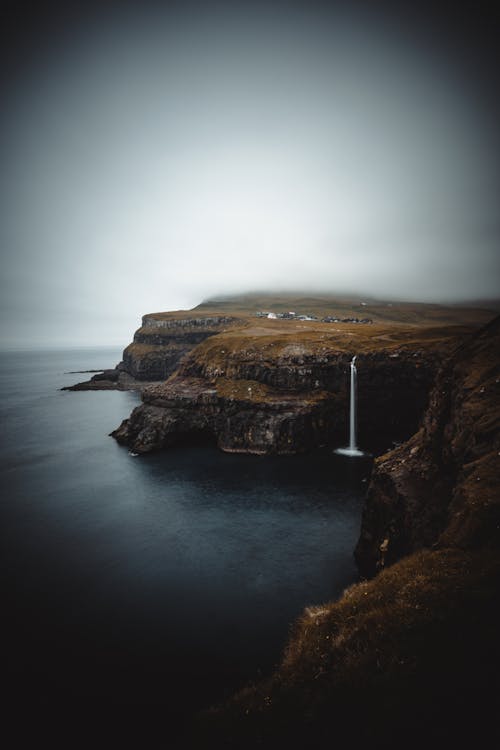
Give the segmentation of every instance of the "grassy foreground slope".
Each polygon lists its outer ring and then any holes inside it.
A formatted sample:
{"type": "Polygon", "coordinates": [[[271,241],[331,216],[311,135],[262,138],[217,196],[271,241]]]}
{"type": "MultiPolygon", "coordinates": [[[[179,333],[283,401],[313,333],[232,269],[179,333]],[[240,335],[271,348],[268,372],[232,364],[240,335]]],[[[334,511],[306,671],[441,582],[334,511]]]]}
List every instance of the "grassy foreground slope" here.
{"type": "Polygon", "coordinates": [[[500,738],[496,719],[498,708],[499,619],[497,603],[500,562],[498,554],[448,550],[420,552],[381,572],[374,580],[350,587],[339,601],[308,608],[294,626],[280,666],[271,678],[245,688],[225,705],[208,711],[199,722],[196,746],[238,748],[352,747],[389,748],[440,748],[457,747],[500,738]]]}

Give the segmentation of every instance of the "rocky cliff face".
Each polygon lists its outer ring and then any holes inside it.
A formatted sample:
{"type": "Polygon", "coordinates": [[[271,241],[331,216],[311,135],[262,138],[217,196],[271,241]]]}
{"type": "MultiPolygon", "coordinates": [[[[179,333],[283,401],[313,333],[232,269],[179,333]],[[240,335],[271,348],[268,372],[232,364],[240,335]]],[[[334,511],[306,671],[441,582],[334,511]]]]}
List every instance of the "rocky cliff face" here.
{"type": "MultiPolygon", "coordinates": [[[[445,341],[491,318],[492,311],[403,303],[366,302],[328,297],[270,295],[266,294],[209,300],[190,311],[153,313],[143,316],[141,327],[135,332],[133,342],[124,349],[122,361],[114,368],[68,390],[142,389],[148,384],[164,381],[176,372],[194,349],[207,345],[204,358],[192,362],[190,376],[212,378],[211,370],[219,371],[221,364],[214,337],[230,332],[236,333],[245,342],[221,365],[228,368],[225,376],[265,383],[279,390],[304,391],[311,389],[324,389],[335,392],[343,387],[343,359],[366,353],[371,356],[370,368],[361,371],[360,377],[366,379],[359,396],[369,401],[369,409],[360,408],[360,420],[369,415],[374,416],[359,425],[371,445],[378,435],[374,424],[385,425],[387,416],[393,420],[392,429],[396,441],[409,435],[409,426],[421,413],[426,397],[429,374],[435,371],[435,362],[426,362],[421,355],[433,349],[428,340],[434,338],[440,353],[446,348],[445,341]],[[416,384],[414,398],[400,399],[398,409],[386,410],[386,405],[398,398],[398,385],[409,379],[416,384]],[[399,364],[396,343],[402,344],[404,354],[411,350],[416,358],[407,378],[399,364]],[[367,326],[345,323],[324,324],[321,320],[353,320],[368,308],[373,325],[367,326]],[[284,336],[285,345],[279,342],[279,335],[269,339],[269,357],[265,356],[267,347],[253,344],[263,334],[271,331],[284,336]],[[288,320],[265,320],[266,308],[288,316],[288,320]],[[372,364],[378,368],[378,383],[366,378],[366,373],[374,371],[372,364]],[[308,317],[306,325],[289,312],[293,310],[308,317]],[[339,368],[334,365],[335,354],[344,356],[339,368]],[[381,361],[385,366],[385,387],[379,387],[382,382],[381,361]],[[379,413],[372,413],[375,403],[380,406],[379,413]]],[[[378,442],[377,450],[381,449],[390,429],[378,442]]]]}
{"type": "Polygon", "coordinates": [[[185,356],[191,352],[197,345],[209,338],[234,327],[245,327],[245,320],[239,316],[203,314],[186,317],[176,313],[157,313],[143,316],[141,326],[134,334],[133,342],[124,349],[122,361],[113,369],[108,369],[94,375],[91,379],[62,389],[75,391],[84,390],[127,390],[131,389],[142,390],[150,384],[164,381],[176,371],[185,356]]]}
{"type": "MultiPolygon", "coordinates": [[[[326,445],[337,446],[347,441],[347,417],[349,405],[349,363],[352,355],[339,348],[338,343],[322,334],[317,340],[297,341],[291,336],[277,335],[271,331],[266,335],[253,336],[245,331],[234,331],[212,337],[194,348],[179,364],[177,372],[165,383],[145,390],[142,403],[113,434],[116,439],[140,453],[167,447],[179,440],[203,436],[216,442],[222,450],[255,453],[296,453],[326,445]]],[[[392,441],[404,439],[417,428],[439,360],[436,351],[397,347],[384,349],[375,341],[372,348],[358,355],[359,415],[359,435],[364,448],[378,453],[390,446],[392,441]]]]}
{"type": "Polygon", "coordinates": [[[496,318],[469,342],[460,347],[439,373],[421,429],[404,446],[376,460],[368,495],[356,557],[362,573],[369,575],[407,554],[423,547],[446,546],[473,547],[486,544],[497,544],[500,540],[500,503],[498,499],[498,480],[500,472],[500,320],[496,318]]]}
{"type": "Polygon", "coordinates": [[[139,381],[157,381],[167,379],[177,368],[183,357],[204,340],[242,322],[238,317],[223,315],[216,316],[212,315],[185,317],[181,317],[165,314],[143,316],[141,327],[135,332],[133,342],[123,351],[123,361],[117,367],[139,381]]]}
{"type": "Polygon", "coordinates": [[[333,410],[331,399],[322,391],[307,397],[298,394],[277,392],[254,381],[245,380],[233,381],[221,379],[214,385],[203,379],[178,375],[173,377],[167,384],[147,389],[143,397],[143,404],[135,409],[131,416],[112,434],[118,441],[141,453],[166,447],[184,440],[195,440],[201,438],[214,441],[223,451],[261,454],[270,453],[288,454],[306,450],[312,446],[324,444],[329,432],[329,415],[333,410]]]}
{"type": "Polygon", "coordinates": [[[217,707],[201,716],[194,736],[197,747],[304,747],[337,743],[380,748],[433,747],[498,744],[500,740],[497,713],[500,690],[500,651],[498,633],[500,625],[500,497],[497,489],[500,475],[500,317],[458,348],[439,371],[420,430],[403,445],[376,460],[365,509],[362,530],[356,554],[362,573],[373,578],[350,587],[338,601],[307,608],[294,627],[281,664],[270,678],[247,687],[222,706],[217,707]]]}
{"type": "Polygon", "coordinates": [[[338,601],[308,608],[294,626],[280,666],[271,677],[246,689],[203,716],[185,747],[314,747],[336,743],[383,748],[486,744],[498,730],[496,718],[499,678],[500,506],[498,488],[500,449],[500,318],[478,332],[431,327],[374,324],[366,327],[251,320],[209,312],[192,320],[172,313],[146,317],[124,357],[118,377],[169,379],[143,391],[143,402],[113,435],[138,453],[159,450],[182,440],[211,439],[228,452],[287,453],[347,442],[349,360],[356,353],[358,366],[359,436],[361,447],[383,454],[375,460],[356,556],[362,574],[370,579],[350,587],[338,601]],[[408,441],[388,452],[393,441],[408,441]]]}

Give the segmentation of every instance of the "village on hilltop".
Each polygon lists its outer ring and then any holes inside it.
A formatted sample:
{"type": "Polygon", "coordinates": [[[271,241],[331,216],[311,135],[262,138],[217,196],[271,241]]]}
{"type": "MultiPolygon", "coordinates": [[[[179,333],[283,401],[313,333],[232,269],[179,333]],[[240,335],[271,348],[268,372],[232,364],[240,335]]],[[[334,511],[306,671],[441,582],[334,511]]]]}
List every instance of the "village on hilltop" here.
{"type": "MultiPolygon", "coordinates": [[[[311,314],[297,314],[293,311],[278,313],[271,311],[258,311],[255,315],[260,318],[293,320],[302,321],[319,321],[318,317],[311,314]]],[[[321,318],[321,322],[330,323],[348,323],[371,324],[374,322],[369,318],[363,318],[361,319],[356,317],[344,318],[340,318],[329,315],[321,318]]]]}

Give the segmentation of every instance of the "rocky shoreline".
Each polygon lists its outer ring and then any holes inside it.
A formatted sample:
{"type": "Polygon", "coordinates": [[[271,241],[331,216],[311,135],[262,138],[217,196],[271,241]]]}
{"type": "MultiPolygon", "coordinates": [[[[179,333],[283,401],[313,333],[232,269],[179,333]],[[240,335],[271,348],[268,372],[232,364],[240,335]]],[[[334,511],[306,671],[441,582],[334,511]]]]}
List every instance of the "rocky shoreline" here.
{"type": "Polygon", "coordinates": [[[120,369],[118,365],[116,368],[107,369],[98,371],[89,380],[80,382],[73,385],[60,388],[64,391],[90,391],[113,390],[134,390],[143,391],[146,387],[157,385],[159,381],[141,381],[136,379],[125,370],[120,369]]]}

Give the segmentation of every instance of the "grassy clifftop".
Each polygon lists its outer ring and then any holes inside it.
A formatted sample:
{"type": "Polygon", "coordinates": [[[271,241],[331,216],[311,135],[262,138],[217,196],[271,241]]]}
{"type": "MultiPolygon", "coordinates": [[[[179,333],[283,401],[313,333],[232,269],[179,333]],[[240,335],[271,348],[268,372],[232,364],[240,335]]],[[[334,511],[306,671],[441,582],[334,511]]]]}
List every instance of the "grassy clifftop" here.
{"type": "Polygon", "coordinates": [[[207,300],[193,309],[200,313],[233,311],[237,313],[251,315],[258,311],[272,311],[279,313],[293,311],[299,314],[312,314],[320,318],[329,315],[337,317],[367,317],[379,322],[401,323],[415,325],[452,325],[456,324],[481,325],[493,317],[500,308],[500,302],[481,306],[463,306],[383,300],[351,295],[279,293],[258,293],[252,294],[230,296],[207,300]]]}
{"type": "Polygon", "coordinates": [[[153,381],[165,379],[177,369],[185,355],[195,350],[199,359],[210,358],[214,367],[223,351],[233,358],[254,356],[259,361],[271,361],[281,357],[289,358],[289,350],[304,351],[304,357],[321,357],[323,353],[353,355],[400,347],[425,350],[446,349],[446,342],[473,330],[495,316],[492,309],[450,307],[412,303],[397,303],[316,295],[254,294],[208,300],[193,309],[150,313],[144,316],[141,327],[135,332],[133,343],[124,350],[123,367],[129,375],[141,381],[153,381]],[[279,318],[285,312],[288,318],[279,318]],[[331,322],[321,322],[326,317],[331,322]]]}
{"type": "Polygon", "coordinates": [[[373,324],[369,325],[346,323],[340,324],[311,321],[263,320],[250,322],[243,328],[232,329],[207,339],[196,348],[195,355],[198,361],[205,361],[215,364],[219,361],[235,358],[248,361],[257,358],[271,360],[286,358],[298,360],[310,357],[325,357],[340,354],[360,354],[378,351],[394,352],[398,350],[409,351],[422,351],[443,350],[465,335],[472,332],[472,328],[464,325],[421,327],[402,325],[373,324]]]}
{"type": "Polygon", "coordinates": [[[320,318],[327,316],[344,318],[348,317],[371,318],[374,322],[423,326],[473,325],[483,325],[500,310],[500,302],[475,306],[442,305],[413,302],[404,302],[377,300],[358,296],[346,296],[323,294],[261,293],[226,296],[208,299],[191,310],[186,310],[150,313],[146,316],[160,320],[174,320],[191,318],[199,316],[235,316],[241,319],[240,323],[254,320],[256,312],[268,312],[283,313],[293,311],[298,315],[314,315],[320,318]]]}

